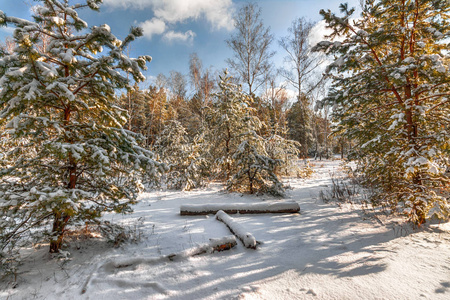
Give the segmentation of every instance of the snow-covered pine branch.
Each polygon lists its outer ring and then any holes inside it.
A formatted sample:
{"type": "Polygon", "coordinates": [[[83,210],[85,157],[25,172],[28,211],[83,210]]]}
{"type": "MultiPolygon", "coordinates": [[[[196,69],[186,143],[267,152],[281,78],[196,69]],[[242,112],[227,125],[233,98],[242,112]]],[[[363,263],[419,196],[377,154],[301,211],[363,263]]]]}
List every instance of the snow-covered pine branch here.
{"type": "Polygon", "coordinates": [[[157,161],[153,153],[140,146],[139,136],[123,128],[127,118],[126,112],[114,105],[115,89],[129,87],[126,71],[138,82],[144,80],[142,72],[152,57],[145,55],[131,59],[123,53],[124,47],[142,34],[142,30],[133,27],[123,42],[112,34],[108,25],[93,26],[88,30],[88,24],[78,16],[77,10],[86,7],[97,10],[102,0],[88,0],[82,4],[70,5],[67,0],[42,1],[35,11],[34,22],[8,16],[0,11],[0,25],[15,26],[13,37],[16,45],[13,53],[5,53],[0,59],[0,128],[5,129],[0,132],[0,209],[1,218],[0,227],[0,257],[5,257],[13,235],[17,246],[32,240],[22,238],[26,232],[36,235],[40,232],[31,228],[40,225],[50,225],[44,233],[50,241],[50,252],[58,252],[62,245],[64,232],[67,225],[97,218],[105,211],[129,212],[145,182],[154,182],[166,167],[157,161]]]}
{"type": "Polygon", "coordinates": [[[320,12],[333,32],[330,37],[340,37],[339,41],[322,41],[314,49],[336,56],[326,71],[333,76],[333,85],[325,101],[332,106],[337,131],[356,143],[351,155],[358,161],[358,173],[362,175],[363,182],[376,192],[371,203],[394,208],[404,213],[413,223],[420,224],[433,217],[447,219],[450,214],[450,204],[447,196],[450,180],[445,172],[449,165],[449,148],[450,132],[448,124],[450,105],[448,98],[450,83],[448,40],[450,33],[450,26],[447,21],[450,1],[399,1],[380,0],[365,2],[360,18],[350,22],[354,10],[345,5],[340,8],[345,16],[339,17],[328,10],[320,12]]]}

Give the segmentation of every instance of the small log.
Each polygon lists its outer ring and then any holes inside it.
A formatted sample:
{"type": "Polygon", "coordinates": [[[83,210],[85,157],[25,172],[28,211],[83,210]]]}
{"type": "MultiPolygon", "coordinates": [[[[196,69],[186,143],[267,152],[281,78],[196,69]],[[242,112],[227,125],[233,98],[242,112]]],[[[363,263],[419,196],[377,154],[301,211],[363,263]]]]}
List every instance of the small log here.
{"type": "Polygon", "coordinates": [[[227,214],[223,211],[221,210],[216,213],[216,219],[222,222],[229,228],[231,232],[235,235],[241,240],[245,247],[255,249],[259,243],[254,237],[251,233],[245,231],[245,230],[241,225],[237,223],[227,214]]]}
{"type": "Polygon", "coordinates": [[[178,258],[185,258],[187,257],[201,255],[201,254],[219,252],[231,249],[238,244],[237,243],[235,236],[227,236],[222,238],[216,239],[210,239],[209,243],[201,245],[197,247],[191,248],[181,252],[168,255],[167,258],[172,261],[176,260],[178,258]]]}
{"type": "Polygon", "coordinates": [[[246,203],[224,204],[202,204],[180,205],[180,215],[202,215],[215,214],[221,210],[228,214],[250,214],[273,213],[297,213],[300,211],[300,207],[298,203],[294,202],[262,202],[258,203],[246,203]]]}
{"type": "Polygon", "coordinates": [[[193,256],[201,255],[201,254],[218,252],[228,250],[237,245],[236,239],[234,235],[230,235],[222,238],[210,239],[210,242],[180,252],[153,258],[149,258],[139,257],[122,259],[110,260],[107,261],[101,265],[97,266],[94,271],[88,277],[81,290],[81,294],[85,294],[88,287],[93,280],[98,270],[104,268],[108,269],[115,268],[126,268],[135,265],[141,264],[154,265],[168,261],[174,261],[193,256]]]}

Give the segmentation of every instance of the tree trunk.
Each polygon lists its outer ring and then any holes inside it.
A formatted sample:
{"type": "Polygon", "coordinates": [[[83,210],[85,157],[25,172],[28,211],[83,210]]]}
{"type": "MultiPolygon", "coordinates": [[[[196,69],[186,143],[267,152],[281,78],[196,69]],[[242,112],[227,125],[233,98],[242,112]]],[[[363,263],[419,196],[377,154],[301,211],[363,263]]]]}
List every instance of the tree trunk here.
{"type": "MultiPolygon", "coordinates": [[[[253,180],[254,176],[252,176],[251,171],[251,166],[248,166],[247,177],[248,175],[249,183],[249,190],[250,194],[253,194],[254,192],[253,184],[253,180]]],[[[247,157],[251,156],[250,155],[250,149],[247,149],[247,157]]],[[[256,170],[255,173],[256,175],[256,170]]]]}
{"type": "Polygon", "coordinates": [[[229,127],[227,124],[227,137],[225,143],[226,141],[226,149],[225,147],[227,163],[226,164],[226,178],[227,182],[230,178],[231,172],[231,166],[229,160],[229,156],[231,151],[230,146],[231,136],[231,132],[229,127]]]}
{"type": "Polygon", "coordinates": [[[67,216],[59,212],[55,212],[54,215],[54,220],[53,224],[52,235],[53,235],[50,241],[50,248],[49,252],[52,253],[58,253],[62,246],[64,236],[65,228],[71,216],[67,216]]]}

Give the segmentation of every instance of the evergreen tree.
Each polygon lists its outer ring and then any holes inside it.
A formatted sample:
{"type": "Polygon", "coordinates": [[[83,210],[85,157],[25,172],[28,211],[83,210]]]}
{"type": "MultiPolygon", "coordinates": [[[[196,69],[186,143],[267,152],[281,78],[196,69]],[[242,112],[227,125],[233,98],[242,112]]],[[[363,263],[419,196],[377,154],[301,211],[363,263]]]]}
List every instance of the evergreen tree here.
{"type": "Polygon", "coordinates": [[[240,143],[239,136],[244,130],[244,125],[242,121],[251,108],[251,98],[242,93],[241,87],[231,82],[233,78],[229,76],[227,70],[220,76],[219,87],[219,92],[213,95],[214,99],[212,108],[210,109],[207,117],[210,129],[208,134],[212,149],[212,156],[216,159],[215,163],[219,168],[218,172],[227,180],[230,179],[233,167],[232,156],[235,150],[240,143]]]}
{"type": "Polygon", "coordinates": [[[130,88],[125,71],[137,82],[145,79],[141,71],[151,59],[148,55],[130,59],[122,53],[129,43],[143,34],[141,28],[132,28],[130,33],[122,42],[112,34],[108,25],[94,26],[88,29],[88,24],[79,17],[77,11],[83,8],[98,10],[101,0],[88,0],[83,4],[69,5],[68,1],[54,0],[45,0],[37,7],[34,22],[7,16],[0,10],[0,23],[15,25],[14,40],[17,45],[13,53],[0,58],[0,124],[5,130],[0,133],[2,144],[0,163],[0,248],[2,256],[16,241],[20,247],[24,234],[37,235],[41,232],[32,228],[51,224],[51,229],[45,231],[50,241],[50,252],[59,252],[67,225],[96,219],[104,212],[129,212],[145,180],[154,180],[163,166],[154,160],[153,153],[140,147],[138,143],[139,136],[123,128],[127,121],[127,113],[114,104],[114,93],[116,88],[130,88]]]}
{"type": "Polygon", "coordinates": [[[274,170],[274,173],[278,175],[290,175],[294,173],[298,175],[298,157],[300,153],[301,144],[296,141],[287,139],[280,135],[274,134],[268,138],[265,144],[265,148],[268,156],[272,159],[278,161],[279,167],[274,170]]]}
{"type": "Polygon", "coordinates": [[[275,167],[281,163],[277,160],[270,158],[267,154],[265,146],[266,141],[258,133],[262,123],[255,114],[255,109],[251,107],[252,99],[241,91],[241,87],[231,82],[231,77],[225,72],[219,84],[220,90],[215,96],[215,101],[209,115],[211,151],[219,172],[227,181],[227,190],[253,193],[260,192],[272,192],[278,194],[282,194],[284,190],[275,172],[275,167]]]}
{"type": "Polygon", "coordinates": [[[257,193],[270,193],[279,196],[284,196],[284,188],[275,172],[277,166],[282,164],[283,160],[270,158],[266,151],[265,144],[266,141],[253,130],[250,125],[249,131],[245,132],[240,136],[241,142],[233,154],[232,158],[235,166],[235,170],[233,175],[227,183],[227,189],[233,191],[247,192],[251,194],[257,193]]]}
{"type": "Polygon", "coordinates": [[[449,191],[450,181],[444,170],[449,166],[450,141],[449,116],[450,112],[449,91],[450,80],[448,42],[450,27],[449,17],[450,1],[422,0],[365,0],[361,18],[351,22],[351,16],[354,10],[345,5],[339,6],[344,17],[339,17],[329,11],[320,11],[333,33],[330,37],[342,36],[339,42],[324,41],[318,44],[317,49],[335,55],[336,59],[327,69],[334,74],[333,86],[326,100],[333,106],[333,114],[344,137],[357,143],[353,154],[359,163],[359,170],[365,177],[365,183],[372,186],[377,193],[374,198],[374,203],[401,209],[417,225],[434,216],[444,218],[449,216],[449,191]]]}
{"type": "Polygon", "coordinates": [[[311,145],[313,141],[312,130],[313,119],[312,121],[313,112],[310,106],[310,102],[308,98],[305,94],[301,94],[301,95],[288,111],[287,116],[288,125],[289,129],[289,138],[298,142],[302,145],[301,149],[301,153],[304,158],[308,157],[309,148],[308,145],[311,145]]]}
{"type": "Polygon", "coordinates": [[[204,175],[207,164],[207,160],[204,156],[208,151],[201,136],[196,136],[192,142],[191,142],[185,129],[179,121],[174,120],[168,122],[155,144],[155,148],[164,163],[168,165],[169,169],[166,180],[168,188],[173,189],[190,190],[204,185],[204,175]]]}

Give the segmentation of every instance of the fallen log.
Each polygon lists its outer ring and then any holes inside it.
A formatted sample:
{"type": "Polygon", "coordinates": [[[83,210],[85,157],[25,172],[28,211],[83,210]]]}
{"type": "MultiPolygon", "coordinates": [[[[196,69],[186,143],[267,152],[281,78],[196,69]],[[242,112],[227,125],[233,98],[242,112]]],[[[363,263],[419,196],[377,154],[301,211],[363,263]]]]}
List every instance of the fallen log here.
{"type": "Polygon", "coordinates": [[[241,225],[237,223],[227,214],[223,211],[221,210],[216,213],[216,219],[222,222],[229,228],[231,232],[235,235],[241,240],[245,247],[249,248],[256,249],[257,245],[259,244],[251,233],[245,231],[245,230],[241,225]]]}
{"type": "Polygon", "coordinates": [[[300,207],[298,203],[290,201],[292,202],[271,202],[249,203],[220,204],[202,204],[180,205],[180,215],[201,215],[216,214],[220,210],[221,210],[228,214],[250,214],[273,213],[297,213],[300,211],[300,207]]]}
{"type": "Polygon", "coordinates": [[[220,238],[211,238],[209,243],[202,244],[198,246],[179,252],[154,258],[138,257],[119,259],[110,259],[95,268],[93,272],[89,275],[81,290],[81,294],[85,294],[87,289],[92,281],[97,277],[104,276],[103,272],[100,270],[108,270],[108,272],[113,269],[127,268],[133,266],[141,264],[151,265],[155,265],[169,261],[173,261],[185,259],[192,256],[202,255],[201,254],[218,252],[230,249],[237,245],[236,237],[233,235],[220,238]]]}
{"type": "Polygon", "coordinates": [[[211,238],[209,243],[185,250],[181,252],[168,255],[167,258],[172,261],[178,258],[185,258],[187,257],[201,255],[201,254],[219,252],[231,249],[238,244],[237,243],[235,236],[225,236],[227,237],[219,238],[215,239],[211,238]]]}

